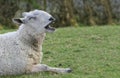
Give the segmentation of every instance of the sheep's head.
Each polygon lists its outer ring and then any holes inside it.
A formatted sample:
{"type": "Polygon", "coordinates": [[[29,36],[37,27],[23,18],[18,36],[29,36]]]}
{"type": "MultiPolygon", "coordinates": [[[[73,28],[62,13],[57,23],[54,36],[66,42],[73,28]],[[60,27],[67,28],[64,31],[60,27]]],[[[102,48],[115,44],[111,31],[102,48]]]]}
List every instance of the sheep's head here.
{"type": "Polygon", "coordinates": [[[13,19],[13,21],[14,23],[23,24],[26,26],[30,26],[37,31],[40,31],[41,33],[46,32],[52,32],[56,30],[54,28],[49,25],[55,21],[55,20],[50,14],[44,11],[40,10],[33,10],[35,11],[25,12],[22,14],[23,18],[13,19]]]}

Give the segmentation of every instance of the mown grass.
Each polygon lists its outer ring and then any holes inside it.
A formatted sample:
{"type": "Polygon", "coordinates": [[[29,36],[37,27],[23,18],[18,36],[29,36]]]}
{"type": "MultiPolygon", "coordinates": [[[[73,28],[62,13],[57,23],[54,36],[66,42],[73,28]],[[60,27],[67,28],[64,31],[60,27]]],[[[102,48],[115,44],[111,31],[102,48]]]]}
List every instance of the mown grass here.
{"type": "MultiPolygon", "coordinates": [[[[87,27],[69,28],[59,28],[55,33],[51,34],[47,34],[46,38],[43,45],[43,49],[44,55],[42,63],[55,67],[69,67],[73,69],[72,73],[66,74],[57,74],[49,72],[44,72],[40,73],[23,75],[11,76],[1,76],[0,78],[120,78],[120,36],[120,26],[104,26],[100,27],[87,27]]],[[[9,32],[7,31],[1,31],[1,33],[4,32],[9,32]]]]}

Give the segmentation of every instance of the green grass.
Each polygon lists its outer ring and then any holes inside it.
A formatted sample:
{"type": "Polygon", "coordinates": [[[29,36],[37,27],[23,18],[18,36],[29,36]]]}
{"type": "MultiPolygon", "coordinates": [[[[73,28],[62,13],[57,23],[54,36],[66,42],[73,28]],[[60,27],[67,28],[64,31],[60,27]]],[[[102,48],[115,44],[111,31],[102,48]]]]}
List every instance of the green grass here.
{"type": "MultiPolygon", "coordinates": [[[[38,73],[34,74],[23,75],[13,76],[1,76],[0,78],[120,78],[120,26],[104,26],[100,27],[87,27],[69,28],[62,28],[58,29],[55,33],[51,34],[47,34],[46,38],[43,45],[43,49],[44,55],[42,63],[55,67],[69,67],[73,69],[73,72],[68,74],[58,74],[47,72],[38,73]]],[[[0,32],[3,33],[3,31],[0,32]]],[[[6,32],[5,30],[4,32],[6,32]]]]}

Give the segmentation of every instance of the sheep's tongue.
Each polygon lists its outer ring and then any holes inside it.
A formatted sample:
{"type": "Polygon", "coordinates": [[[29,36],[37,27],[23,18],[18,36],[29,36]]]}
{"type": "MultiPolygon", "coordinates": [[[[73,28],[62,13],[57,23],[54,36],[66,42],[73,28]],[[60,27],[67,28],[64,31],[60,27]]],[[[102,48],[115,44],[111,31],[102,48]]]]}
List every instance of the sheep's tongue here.
{"type": "Polygon", "coordinates": [[[48,29],[54,31],[55,31],[55,28],[50,26],[49,24],[48,29]]]}
{"type": "Polygon", "coordinates": [[[47,29],[45,30],[51,31],[55,31],[55,28],[50,26],[49,24],[48,26],[44,27],[47,29]]]}

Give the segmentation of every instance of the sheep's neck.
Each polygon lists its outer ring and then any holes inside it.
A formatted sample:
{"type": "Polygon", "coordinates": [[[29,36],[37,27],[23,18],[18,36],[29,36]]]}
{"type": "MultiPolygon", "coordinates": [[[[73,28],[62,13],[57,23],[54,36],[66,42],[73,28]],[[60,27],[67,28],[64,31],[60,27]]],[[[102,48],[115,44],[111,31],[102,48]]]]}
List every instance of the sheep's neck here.
{"type": "Polygon", "coordinates": [[[20,39],[23,43],[24,44],[32,48],[33,50],[38,51],[40,50],[41,46],[45,36],[45,33],[37,34],[33,33],[36,32],[30,29],[31,30],[29,30],[21,27],[19,30],[20,39]]]}

